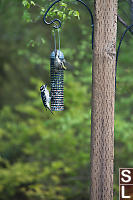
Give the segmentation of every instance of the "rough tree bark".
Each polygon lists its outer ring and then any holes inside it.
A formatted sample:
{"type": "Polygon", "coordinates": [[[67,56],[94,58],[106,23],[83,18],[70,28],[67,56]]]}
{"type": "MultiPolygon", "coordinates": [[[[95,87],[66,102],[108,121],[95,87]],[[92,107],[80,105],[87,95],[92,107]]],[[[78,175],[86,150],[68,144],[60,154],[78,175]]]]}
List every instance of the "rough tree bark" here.
{"type": "Polygon", "coordinates": [[[95,21],[94,28],[95,26],[94,37],[94,42],[93,65],[92,100],[92,113],[91,148],[91,176],[90,199],[93,200],[113,200],[113,170],[114,148],[114,114],[115,92],[115,72],[116,50],[116,45],[117,23],[117,0],[95,0],[95,21]]]}

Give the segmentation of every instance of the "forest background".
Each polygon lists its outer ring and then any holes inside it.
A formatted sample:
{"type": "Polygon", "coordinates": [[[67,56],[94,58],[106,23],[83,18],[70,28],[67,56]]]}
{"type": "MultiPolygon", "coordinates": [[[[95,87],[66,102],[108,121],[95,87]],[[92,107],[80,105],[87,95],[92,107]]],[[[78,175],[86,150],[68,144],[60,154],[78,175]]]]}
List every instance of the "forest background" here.
{"type": "MultiPolygon", "coordinates": [[[[65,72],[65,110],[62,112],[55,112],[53,116],[49,112],[44,109],[40,96],[40,86],[46,82],[50,88],[50,83],[49,60],[50,54],[54,49],[54,42],[52,32],[52,26],[48,26],[43,23],[43,15],[52,1],[41,0],[39,1],[16,0],[12,1],[8,0],[1,0],[0,7],[0,86],[0,186],[0,200],[84,200],[88,200],[89,196],[90,176],[89,177],[90,163],[90,146],[91,124],[91,93],[92,61],[91,38],[91,26],[90,17],[85,7],[81,6],[75,1],[65,1],[55,6],[53,10],[49,13],[48,20],[53,19],[57,16],[63,21],[62,27],[60,31],[61,39],[61,50],[64,54],[66,59],[74,66],[74,71],[69,71],[65,72]]],[[[114,199],[118,200],[118,171],[119,167],[133,167],[133,72],[133,35],[129,32],[124,40],[120,53],[117,74],[116,103],[115,106],[115,145],[114,178],[114,199]]],[[[118,11],[120,16],[124,19],[127,24],[133,23],[133,1],[123,0],[119,0],[119,6],[118,11]]],[[[118,33],[117,44],[121,35],[126,28],[118,22],[118,33]]],[[[85,1],[93,11],[94,1],[85,1]]]]}

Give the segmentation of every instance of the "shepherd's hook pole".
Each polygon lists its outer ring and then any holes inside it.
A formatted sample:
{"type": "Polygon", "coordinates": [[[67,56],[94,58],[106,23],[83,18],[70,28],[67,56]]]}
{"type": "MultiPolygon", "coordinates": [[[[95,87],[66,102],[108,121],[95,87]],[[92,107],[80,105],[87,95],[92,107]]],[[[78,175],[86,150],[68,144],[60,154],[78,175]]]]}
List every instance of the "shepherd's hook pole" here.
{"type": "MultiPolygon", "coordinates": [[[[61,27],[61,20],[60,20],[56,18],[53,20],[52,20],[49,22],[46,21],[46,17],[50,9],[57,3],[61,1],[62,0],[57,0],[51,4],[45,13],[43,19],[44,23],[48,25],[54,24],[53,28],[58,29],[61,27]],[[58,26],[57,24],[58,22],[58,26]]],[[[91,20],[92,34],[92,48],[93,50],[93,45],[94,31],[94,21],[92,13],[89,7],[81,0],[75,0],[85,6],[89,12],[90,16],[91,16],[91,20]]]]}
{"type": "Polygon", "coordinates": [[[124,32],[121,37],[118,47],[116,58],[115,72],[115,87],[116,85],[116,77],[117,71],[118,59],[119,55],[122,42],[127,32],[131,29],[132,29],[133,25],[133,24],[131,25],[129,25],[124,32]]]}

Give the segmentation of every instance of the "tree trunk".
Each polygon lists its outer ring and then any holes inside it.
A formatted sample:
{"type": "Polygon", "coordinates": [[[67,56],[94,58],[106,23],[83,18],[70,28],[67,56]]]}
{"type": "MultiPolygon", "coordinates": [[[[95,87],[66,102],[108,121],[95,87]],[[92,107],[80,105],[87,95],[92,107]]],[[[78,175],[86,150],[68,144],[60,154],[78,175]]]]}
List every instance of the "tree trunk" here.
{"type": "Polygon", "coordinates": [[[93,66],[92,97],[92,119],[91,142],[91,176],[90,199],[93,200],[113,200],[113,170],[114,148],[114,114],[115,92],[115,73],[116,51],[116,45],[117,23],[117,0],[95,0],[95,21],[94,28],[95,26],[94,35],[94,47],[93,62],[93,66]]]}

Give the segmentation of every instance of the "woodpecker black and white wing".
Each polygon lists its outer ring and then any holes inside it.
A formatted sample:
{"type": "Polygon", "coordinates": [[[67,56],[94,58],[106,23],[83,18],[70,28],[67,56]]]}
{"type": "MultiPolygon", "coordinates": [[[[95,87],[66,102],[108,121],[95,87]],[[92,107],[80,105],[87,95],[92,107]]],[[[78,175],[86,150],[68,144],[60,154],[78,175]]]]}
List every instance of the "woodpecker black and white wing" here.
{"type": "Polygon", "coordinates": [[[47,88],[47,85],[45,88],[45,93],[47,102],[50,102],[51,98],[49,92],[47,88]]]}
{"type": "Polygon", "coordinates": [[[74,69],[74,67],[68,62],[64,59],[63,61],[64,65],[66,68],[66,70],[71,71],[75,70],[74,69]]]}

